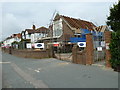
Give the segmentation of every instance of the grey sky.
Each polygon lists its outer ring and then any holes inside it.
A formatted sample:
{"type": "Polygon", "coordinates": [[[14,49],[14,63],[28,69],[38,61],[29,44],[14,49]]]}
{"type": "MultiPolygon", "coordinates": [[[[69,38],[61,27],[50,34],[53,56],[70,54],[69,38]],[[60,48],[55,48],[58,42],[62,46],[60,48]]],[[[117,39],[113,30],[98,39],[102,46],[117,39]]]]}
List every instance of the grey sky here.
{"type": "Polygon", "coordinates": [[[33,21],[37,28],[43,26],[49,27],[48,26],[49,22],[50,24],[50,19],[51,19],[54,12],[56,9],[60,14],[76,18],[78,18],[89,21],[93,22],[96,25],[105,25],[106,18],[109,14],[109,8],[116,2],[8,2],[4,3],[2,3],[2,37],[3,39],[9,36],[14,33],[18,33],[27,28],[31,28],[33,23],[33,21]]]}

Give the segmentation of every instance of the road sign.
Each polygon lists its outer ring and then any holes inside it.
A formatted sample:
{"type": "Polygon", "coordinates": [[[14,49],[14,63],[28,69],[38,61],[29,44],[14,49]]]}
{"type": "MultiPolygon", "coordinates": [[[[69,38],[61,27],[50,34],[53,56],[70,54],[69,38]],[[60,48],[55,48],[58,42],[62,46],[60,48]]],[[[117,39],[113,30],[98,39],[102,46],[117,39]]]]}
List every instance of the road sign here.
{"type": "Polygon", "coordinates": [[[86,42],[79,42],[76,44],[80,47],[86,47],[86,42]]]}

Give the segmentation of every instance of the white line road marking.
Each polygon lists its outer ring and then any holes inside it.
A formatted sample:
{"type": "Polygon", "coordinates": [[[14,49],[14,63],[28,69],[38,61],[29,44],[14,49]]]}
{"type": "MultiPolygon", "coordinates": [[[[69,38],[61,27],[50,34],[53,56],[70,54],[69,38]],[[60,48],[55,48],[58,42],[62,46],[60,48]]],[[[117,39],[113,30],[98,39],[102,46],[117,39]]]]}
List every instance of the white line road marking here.
{"type": "Polygon", "coordinates": [[[12,62],[0,62],[0,64],[5,64],[10,63],[12,62]]]}
{"type": "Polygon", "coordinates": [[[27,81],[30,82],[31,82],[31,84],[37,88],[47,88],[49,87],[45,84],[44,84],[42,80],[37,80],[28,74],[26,73],[17,66],[16,64],[12,63],[11,64],[11,65],[16,72],[23,78],[27,81]]]}

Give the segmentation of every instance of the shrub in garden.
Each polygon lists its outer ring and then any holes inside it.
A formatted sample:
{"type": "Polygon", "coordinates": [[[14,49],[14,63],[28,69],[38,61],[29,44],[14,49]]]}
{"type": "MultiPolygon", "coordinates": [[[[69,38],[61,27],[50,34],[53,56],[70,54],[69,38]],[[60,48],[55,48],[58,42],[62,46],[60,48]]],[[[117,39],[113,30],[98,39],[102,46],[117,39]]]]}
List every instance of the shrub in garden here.
{"type": "Polygon", "coordinates": [[[118,32],[113,32],[112,35],[112,37],[110,45],[111,59],[110,61],[113,68],[115,68],[119,66],[120,66],[120,30],[116,31],[118,32]]]}

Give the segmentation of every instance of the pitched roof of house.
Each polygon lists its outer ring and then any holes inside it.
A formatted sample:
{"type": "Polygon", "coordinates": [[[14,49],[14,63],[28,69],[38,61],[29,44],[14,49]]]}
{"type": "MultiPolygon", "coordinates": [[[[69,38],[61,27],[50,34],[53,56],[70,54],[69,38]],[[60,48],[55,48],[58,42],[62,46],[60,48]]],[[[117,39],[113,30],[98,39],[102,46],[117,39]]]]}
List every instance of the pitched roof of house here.
{"type": "Polygon", "coordinates": [[[34,30],[32,29],[25,29],[25,33],[27,31],[29,34],[34,33],[34,30]]]}
{"type": "Polygon", "coordinates": [[[12,38],[16,37],[21,38],[21,34],[19,32],[18,34],[14,34],[11,36],[12,38]]]}
{"type": "Polygon", "coordinates": [[[5,40],[11,39],[12,37],[11,35],[9,38],[8,36],[5,40]]]}
{"type": "Polygon", "coordinates": [[[21,38],[21,34],[19,33],[15,35],[17,36],[15,37],[21,38]]]}
{"type": "Polygon", "coordinates": [[[20,38],[21,38],[21,34],[19,33],[17,34],[13,34],[5,39],[6,40],[17,37],[20,38]]]}
{"type": "Polygon", "coordinates": [[[46,33],[49,29],[45,27],[39,27],[41,28],[37,28],[35,31],[36,33],[43,32],[41,33],[46,33]]]}
{"type": "Polygon", "coordinates": [[[94,29],[99,32],[103,32],[108,29],[107,26],[107,25],[102,26],[104,25],[97,27],[94,29]]]}
{"type": "Polygon", "coordinates": [[[24,30],[27,31],[29,34],[34,33],[47,33],[48,29],[49,28],[44,27],[40,27],[40,28],[35,29],[37,30],[29,29],[24,30]]]}
{"type": "Polygon", "coordinates": [[[81,28],[85,29],[94,30],[94,27],[97,27],[91,22],[79,19],[77,19],[65,16],[61,15],[56,15],[55,19],[54,20],[54,21],[60,19],[62,16],[64,18],[71,27],[79,29],[81,28]]]}

